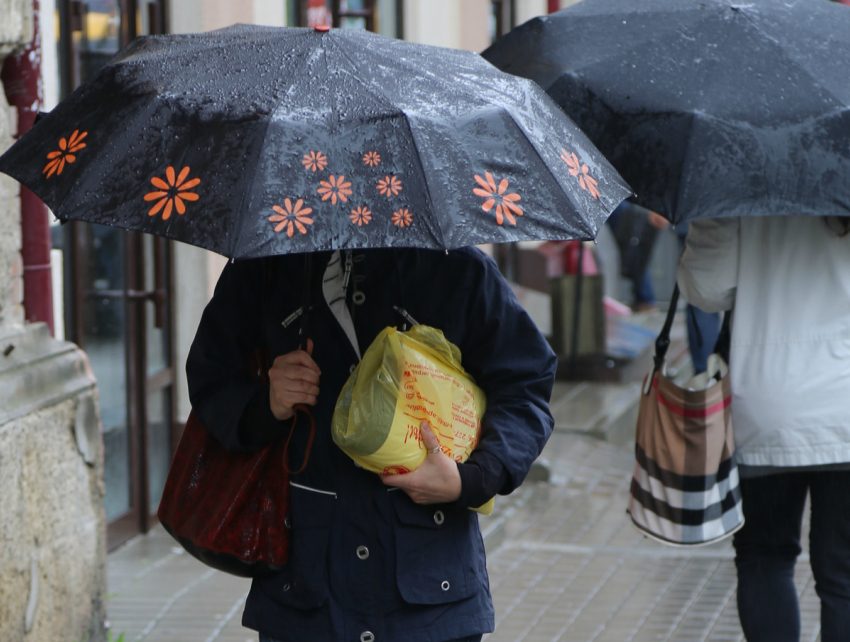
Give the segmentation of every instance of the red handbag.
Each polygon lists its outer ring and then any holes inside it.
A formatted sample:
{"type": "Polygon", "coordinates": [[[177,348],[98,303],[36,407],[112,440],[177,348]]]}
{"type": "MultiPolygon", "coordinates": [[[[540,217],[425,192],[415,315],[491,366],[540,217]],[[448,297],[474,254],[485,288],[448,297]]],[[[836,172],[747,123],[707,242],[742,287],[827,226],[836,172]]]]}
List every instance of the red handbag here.
{"type": "MultiPolygon", "coordinates": [[[[289,534],[286,520],[289,510],[289,485],[288,446],[298,415],[287,438],[281,437],[259,451],[251,454],[229,452],[202,424],[193,410],[189,416],[168,473],[157,515],[166,530],[191,554],[205,564],[223,572],[244,577],[256,577],[280,570],[287,562],[289,551],[289,534]]],[[[314,420],[306,407],[296,406],[297,411],[306,413],[311,422],[311,430],[301,470],[306,466],[315,430],[314,420]]],[[[267,369],[255,371],[265,381],[267,369]]]]}

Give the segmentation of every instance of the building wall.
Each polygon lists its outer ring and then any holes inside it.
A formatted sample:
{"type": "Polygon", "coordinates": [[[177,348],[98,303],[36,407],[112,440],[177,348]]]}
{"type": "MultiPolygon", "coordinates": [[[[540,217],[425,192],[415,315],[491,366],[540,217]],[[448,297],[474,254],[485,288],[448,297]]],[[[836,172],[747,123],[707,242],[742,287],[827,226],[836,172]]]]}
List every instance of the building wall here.
{"type": "Polygon", "coordinates": [[[404,0],[404,39],[413,42],[437,46],[457,48],[480,52],[490,44],[490,22],[491,0],[404,0]]]}
{"type": "MultiPolygon", "coordinates": [[[[103,513],[102,459],[92,377],[87,394],[49,405],[0,424],[0,640],[7,642],[55,642],[60,640],[96,642],[104,638],[105,601],[105,517],[103,513]],[[87,463],[77,444],[75,430],[83,433],[86,429],[96,440],[92,463],[87,463]]],[[[46,344],[52,342],[48,335],[39,338],[46,344]]]]}
{"type": "MultiPolygon", "coordinates": [[[[45,324],[24,324],[19,187],[14,180],[0,174],[0,639],[4,642],[53,642],[60,640],[98,642],[104,640],[105,558],[105,518],[103,510],[103,459],[95,384],[85,354],[72,344],[54,340],[45,324]]],[[[33,0],[0,0],[0,65],[7,54],[15,54],[32,41],[33,0]]],[[[4,92],[0,92],[0,153],[11,145],[17,113],[7,106],[4,92]]]]}
{"type": "Polygon", "coordinates": [[[547,0],[516,0],[516,24],[520,25],[534,17],[548,13],[548,4],[547,0]]]}
{"type": "MultiPolygon", "coordinates": [[[[0,336],[6,331],[23,324],[24,317],[23,306],[23,265],[20,250],[21,246],[20,205],[17,182],[4,174],[0,174],[0,336]]],[[[8,105],[4,94],[0,91],[0,149],[4,150],[13,143],[12,134],[17,127],[17,112],[8,105]]],[[[0,0],[0,34],[4,31],[3,24],[4,12],[3,5],[11,3],[0,0]]],[[[0,62],[6,56],[0,54],[0,62]]],[[[0,52],[4,47],[0,45],[0,52]]]]}

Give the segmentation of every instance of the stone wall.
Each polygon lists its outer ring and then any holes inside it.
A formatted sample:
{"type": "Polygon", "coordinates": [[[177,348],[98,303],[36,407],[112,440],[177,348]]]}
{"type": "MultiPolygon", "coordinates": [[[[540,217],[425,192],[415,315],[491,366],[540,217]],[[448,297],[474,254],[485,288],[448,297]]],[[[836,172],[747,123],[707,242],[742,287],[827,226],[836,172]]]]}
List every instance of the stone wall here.
{"type": "Polygon", "coordinates": [[[16,333],[3,335],[4,344],[16,346],[7,357],[0,356],[0,512],[0,640],[7,642],[94,642],[104,639],[105,600],[105,538],[102,478],[103,460],[93,375],[88,370],[85,355],[72,344],[51,340],[45,324],[32,324],[16,333]]]}
{"type": "MultiPolygon", "coordinates": [[[[103,452],[94,379],[85,354],[72,344],[53,340],[45,324],[24,324],[20,207],[17,182],[0,174],[0,642],[100,642],[105,639],[105,517],[103,509],[103,452]]],[[[32,41],[32,0],[0,0],[0,61],[32,41]]],[[[10,145],[16,125],[15,114],[6,104],[4,92],[0,91],[0,153],[10,145]]]]}
{"type": "MultiPolygon", "coordinates": [[[[19,190],[17,182],[0,172],[0,336],[6,330],[23,324],[24,316],[22,303],[23,295],[23,271],[20,251],[21,239],[19,190]]],[[[13,143],[12,134],[18,125],[16,111],[8,106],[4,93],[0,90],[0,150],[4,150],[13,143]]],[[[0,0],[0,25],[3,21],[3,0],[0,0]]],[[[0,54],[0,65],[4,56],[0,54]]]]}

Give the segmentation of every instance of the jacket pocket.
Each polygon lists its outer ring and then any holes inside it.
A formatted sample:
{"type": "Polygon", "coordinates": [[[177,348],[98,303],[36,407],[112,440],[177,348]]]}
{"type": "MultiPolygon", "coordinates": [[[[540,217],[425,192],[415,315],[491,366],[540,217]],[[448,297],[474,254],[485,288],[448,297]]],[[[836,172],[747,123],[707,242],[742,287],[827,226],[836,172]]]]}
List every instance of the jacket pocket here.
{"type": "Polygon", "coordinates": [[[396,513],[395,528],[397,563],[396,575],[398,587],[403,599],[410,604],[444,604],[472,597],[481,590],[481,583],[476,574],[475,570],[479,564],[479,554],[476,544],[478,534],[477,519],[471,511],[444,504],[426,505],[417,505],[403,491],[389,492],[396,513]]]}
{"type": "Polygon", "coordinates": [[[290,484],[290,513],[288,518],[288,528],[290,536],[290,550],[288,562],[280,573],[268,578],[259,579],[261,589],[273,599],[285,605],[300,609],[316,608],[324,604],[328,597],[328,579],[327,564],[328,544],[337,501],[335,493],[305,486],[300,484],[290,484]]]}

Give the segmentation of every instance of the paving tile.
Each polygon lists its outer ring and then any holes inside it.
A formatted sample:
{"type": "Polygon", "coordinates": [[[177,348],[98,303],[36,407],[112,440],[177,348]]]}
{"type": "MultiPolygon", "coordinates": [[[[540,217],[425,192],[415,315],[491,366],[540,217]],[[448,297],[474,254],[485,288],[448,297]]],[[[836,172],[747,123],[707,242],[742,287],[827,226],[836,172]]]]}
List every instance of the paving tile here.
{"type": "MultiPolygon", "coordinates": [[[[733,551],[729,541],[693,550],[671,549],[643,536],[632,525],[625,511],[634,456],[628,451],[580,434],[556,433],[543,452],[553,470],[551,483],[525,485],[521,502],[502,501],[497,544],[488,544],[488,565],[498,627],[486,640],[493,642],[744,642],[737,616],[733,551]]],[[[241,613],[250,582],[210,570],[180,550],[162,529],[154,529],[148,536],[136,538],[107,557],[107,612],[115,637],[123,631],[128,642],[256,642],[257,634],[241,626],[241,613]]],[[[807,556],[801,556],[794,575],[800,597],[804,642],[819,642],[819,605],[807,556]]],[[[560,399],[576,392],[576,384],[559,384],[560,399]]],[[[495,522],[489,518],[481,518],[482,530],[495,522]]]]}

